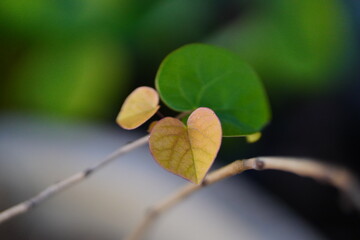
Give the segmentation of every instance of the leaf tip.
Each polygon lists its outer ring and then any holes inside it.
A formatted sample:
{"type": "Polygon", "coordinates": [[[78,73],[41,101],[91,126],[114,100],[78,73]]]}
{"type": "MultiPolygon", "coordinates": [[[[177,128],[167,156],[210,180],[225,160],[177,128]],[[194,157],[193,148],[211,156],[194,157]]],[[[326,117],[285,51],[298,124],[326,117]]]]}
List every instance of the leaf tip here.
{"type": "Polygon", "coordinates": [[[246,141],[249,143],[254,143],[258,141],[261,137],[262,136],[261,132],[257,132],[249,135],[244,136],[246,137],[246,141]]]}

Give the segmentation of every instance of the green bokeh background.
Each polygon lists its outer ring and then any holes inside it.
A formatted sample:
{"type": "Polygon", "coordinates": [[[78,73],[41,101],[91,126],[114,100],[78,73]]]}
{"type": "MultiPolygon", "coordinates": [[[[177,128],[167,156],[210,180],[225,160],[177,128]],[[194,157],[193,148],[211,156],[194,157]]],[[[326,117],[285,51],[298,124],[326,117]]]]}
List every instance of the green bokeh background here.
{"type": "MultiPolygon", "coordinates": [[[[94,122],[96,126],[110,126],[109,131],[122,131],[116,126],[115,118],[125,97],[136,87],[145,85],[154,87],[154,80],[158,67],[166,55],[185,44],[197,42],[217,45],[233,52],[253,67],[263,82],[269,98],[272,111],[272,120],[262,133],[262,138],[255,144],[246,144],[244,138],[224,138],[217,163],[221,165],[238,158],[267,155],[298,156],[315,158],[347,167],[360,175],[360,166],[358,158],[360,127],[360,85],[359,78],[360,0],[95,0],[0,0],[0,121],[6,121],[7,116],[18,116],[22,121],[27,122],[27,115],[40,115],[51,120],[70,122],[76,121],[77,126],[85,126],[94,122]]],[[[275,195],[287,206],[294,210],[329,239],[360,239],[359,215],[344,213],[335,190],[305,178],[265,171],[258,174],[246,173],[242,176],[275,195]]],[[[34,228],[23,232],[16,227],[17,221],[4,228],[6,239],[27,239],[34,228]]],[[[170,111],[162,104],[161,111],[164,115],[176,113],[170,111]]],[[[2,193],[3,209],[12,204],[4,202],[8,196],[2,193]]],[[[13,142],[17,152],[23,150],[18,142],[13,142]]],[[[110,191],[117,191],[116,185],[109,185],[110,191]]],[[[3,163],[12,163],[9,159],[3,157],[3,163]]],[[[85,147],[97,149],[102,147],[90,145],[85,147]]],[[[13,188],[4,181],[3,186],[13,188]]],[[[74,148],[85,149],[80,144],[74,148]]],[[[6,136],[3,131],[0,136],[6,136]]],[[[54,239],[64,239],[60,236],[54,239]]]]}
{"type": "Polygon", "coordinates": [[[2,0],[0,4],[0,109],[8,111],[27,111],[68,118],[111,120],[117,112],[125,96],[135,87],[141,85],[148,85],[152,86],[157,68],[164,57],[171,51],[187,43],[196,42],[205,42],[225,47],[233,51],[253,66],[265,83],[271,99],[275,101],[290,95],[305,95],[328,91],[342,83],[334,81],[337,75],[345,71],[353,41],[350,25],[342,2],[337,0],[276,0],[272,1],[260,0],[255,1],[185,0],[152,1],[108,0],[101,1],[89,0],[16,0],[2,0]]]}

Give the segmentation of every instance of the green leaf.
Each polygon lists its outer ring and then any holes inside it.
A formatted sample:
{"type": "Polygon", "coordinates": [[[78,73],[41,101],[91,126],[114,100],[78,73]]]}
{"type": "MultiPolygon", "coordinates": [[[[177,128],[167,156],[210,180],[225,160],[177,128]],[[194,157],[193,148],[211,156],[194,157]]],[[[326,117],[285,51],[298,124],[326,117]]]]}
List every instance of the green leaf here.
{"type": "Polygon", "coordinates": [[[258,132],[267,124],[270,118],[270,112],[267,97],[260,81],[258,77],[252,68],[241,60],[238,56],[224,49],[209,45],[199,44],[190,44],[176,50],[167,56],[162,63],[158,71],[156,78],[156,87],[164,103],[176,111],[191,111],[199,107],[207,107],[213,109],[221,121],[224,136],[237,136],[246,135],[258,132]]]}

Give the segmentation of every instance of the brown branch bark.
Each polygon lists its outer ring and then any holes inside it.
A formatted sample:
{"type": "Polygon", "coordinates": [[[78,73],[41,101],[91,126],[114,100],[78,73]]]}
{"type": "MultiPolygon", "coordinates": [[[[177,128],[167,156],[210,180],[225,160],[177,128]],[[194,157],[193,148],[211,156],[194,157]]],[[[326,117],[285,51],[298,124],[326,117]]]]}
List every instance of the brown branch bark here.
{"type": "Polygon", "coordinates": [[[148,141],[149,135],[147,135],[123,146],[118,149],[106,157],[101,161],[93,166],[86,169],[73,175],[50,186],[45,189],[38,194],[31,198],[25,201],[7,209],[1,212],[0,213],[0,224],[1,224],[19,215],[27,212],[35,207],[52,196],[86,179],[91,175],[109,163],[115,160],[119,157],[147,143],[148,141]]]}
{"type": "Polygon", "coordinates": [[[308,177],[325,182],[337,188],[348,196],[359,212],[360,210],[360,186],[358,181],[354,175],[348,170],[342,167],[335,166],[308,159],[280,157],[260,157],[243,160],[237,160],[232,163],[210,173],[206,177],[201,185],[188,184],[164,200],[156,204],[146,213],[144,217],[131,234],[125,240],[139,240],[156,219],[160,215],[167,210],[202,188],[209,185],[251,169],[256,170],[278,170],[293,173],[304,177],[308,177]]]}

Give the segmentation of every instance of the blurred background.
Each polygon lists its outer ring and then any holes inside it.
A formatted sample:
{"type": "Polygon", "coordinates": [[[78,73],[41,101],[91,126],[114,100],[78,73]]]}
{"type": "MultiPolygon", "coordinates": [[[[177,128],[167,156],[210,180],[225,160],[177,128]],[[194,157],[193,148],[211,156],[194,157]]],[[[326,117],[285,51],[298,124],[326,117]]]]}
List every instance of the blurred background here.
{"type": "MultiPolygon", "coordinates": [[[[187,43],[200,42],[214,44],[229,49],[251,64],[259,74],[267,90],[272,107],[273,119],[264,130],[262,140],[250,145],[240,138],[226,138],[219,155],[217,167],[236,159],[262,155],[296,156],[317,158],[325,162],[346,166],[360,176],[360,165],[358,156],[360,128],[360,83],[359,79],[360,0],[203,0],[101,0],[1,0],[0,5],[0,209],[4,209],[34,194],[49,184],[81,169],[90,164],[83,158],[91,158],[94,162],[120,145],[145,133],[145,127],[132,133],[119,130],[114,120],[125,97],[135,88],[141,85],[154,86],[154,78],[161,60],[171,51],[187,43]],[[73,160],[61,162],[65,158],[73,160]]],[[[237,199],[237,191],[242,192],[243,181],[259,191],[253,197],[269,196],[278,208],[284,208],[315,233],[314,239],[360,239],[360,216],[337,190],[323,184],[282,172],[246,172],[224,187],[233,186],[228,196],[237,199]]],[[[106,239],[102,234],[105,228],[89,236],[85,234],[88,229],[79,226],[72,235],[70,230],[64,235],[55,224],[44,233],[44,224],[53,218],[40,210],[38,215],[20,217],[0,227],[0,239],[58,239],[106,239]]],[[[108,188],[110,192],[115,191],[110,183],[103,183],[98,189],[108,188]]],[[[141,164],[137,168],[144,177],[148,174],[141,164]]],[[[262,218],[255,205],[250,212],[262,218]]],[[[265,239],[265,235],[253,236],[245,239],[265,239]]],[[[161,113],[173,113],[162,106],[161,113]]],[[[275,212],[274,219],[284,216],[275,212]]],[[[110,182],[127,180],[114,178],[110,182]]],[[[100,206],[107,204],[96,199],[100,206]]],[[[59,206],[48,204],[49,209],[59,206]]],[[[127,194],[117,189],[119,195],[127,194]]],[[[123,184],[123,191],[130,190],[123,184]]],[[[108,174],[115,177],[116,171],[108,174]]]]}

